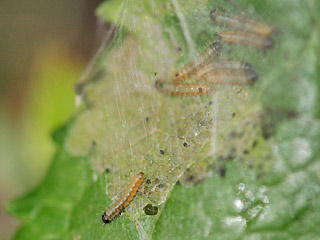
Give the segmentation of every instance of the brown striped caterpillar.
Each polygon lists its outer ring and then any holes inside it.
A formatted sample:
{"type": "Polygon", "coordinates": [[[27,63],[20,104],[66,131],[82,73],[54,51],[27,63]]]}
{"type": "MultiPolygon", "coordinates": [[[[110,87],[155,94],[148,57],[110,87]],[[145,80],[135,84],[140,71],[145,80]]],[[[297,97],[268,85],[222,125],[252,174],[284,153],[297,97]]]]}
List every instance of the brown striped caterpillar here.
{"type": "Polygon", "coordinates": [[[274,28],[267,24],[254,21],[243,16],[236,16],[228,15],[216,9],[215,9],[210,12],[210,16],[212,20],[218,23],[232,27],[242,31],[250,32],[262,35],[267,36],[274,32],[274,28]]]}
{"type": "Polygon", "coordinates": [[[197,96],[206,95],[210,94],[210,89],[208,85],[207,84],[193,83],[178,83],[180,84],[167,82],[161,80],[157,80],[155,83],[156,88],[160,91],[164,93],[168,94],[172,96],[197,96]]]}
{"type": "Polygon", "coordinates": [[[216,60],[211,62],[209,63],[211,64],[205,65],[203,69],[210,65],[214,68],[217,69],[222,69],[227,68],[232,69],[236,69],[241,70],[239,69],[246,70],[252,70],[252,68],[253,68],[251,63],[242,61],[234,60],[216,60]]]}
{"type": "Polygon", "coordinates": [[[136,194],[145,177],[145,175],[143,172],[139,172],[138,174],[134,176],[134,177],[125,191],[122,193],[120,198],[115,202],[106,210],[102,216],[102,221],[105,223],[109,223],[127,207],[130,203],[136,194]]]}
{"type": "Polygon", "coordinates": [[[256,72],[252,71],[244,71],[232,69],[216,69],[206,72],[200,76],[197,76],[197,80],[200,81],[205,79],[208,83],[222,84],[241,85],[246,85],[252,83],[258,79],[258,75],[256,72]]]}
{"type": "Polygon", "coordinates": [[[247,32],[222,32],[217,34],[219,36],[221,40],[232,43],[250,46],[257,48],[266,49],[273,47],[274,43],[274,42],[270,37],[247,32]]]}
{"type": "Polygon", "coordinates": [[[232,69],[237,70],[248,71],[253,70],[252,64],[246,62],[235,60],[214,60],[216,61],[209,62],[203,66],[202,67],[202,68],[197,71],[196,76],[197,80],[200,80],[201,76],[205,74],[210,71],[215,70],[223,70],[232,69]]]}
{"type": "Polygon", "coordinates": [[[227,84],[246,85],[251,83],[258,79],[258,75],[252,68],[252,64],[240,61],[235,61],[227,60],[225,61],[220,61],[207,65],[200,70],[198,72],[196,76],[196,80],[199,81],[205,80],[210,83],[227,84]]]}
{"type": "Polygon", "coordinates": [[[221,48],[221,44],[217,42],[215,42],[209,46],[203,53],[198,56],[195,60],[184,67],[177,71],[173,77],[173,81],[182,81],[193,76],[202,65],[211,58],[212,58],[217,55],[219,51],[221,48]]]}

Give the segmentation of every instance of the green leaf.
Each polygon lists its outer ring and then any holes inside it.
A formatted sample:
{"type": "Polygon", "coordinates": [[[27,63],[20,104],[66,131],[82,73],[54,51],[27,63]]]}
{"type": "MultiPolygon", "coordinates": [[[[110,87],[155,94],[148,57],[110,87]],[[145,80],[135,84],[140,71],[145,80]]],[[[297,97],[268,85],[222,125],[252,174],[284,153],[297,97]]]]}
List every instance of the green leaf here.
{"type": "MultiPolygon", "coordinates": [[[[7,209],[15,216],[22,220],[24,224],[17,233],[15,239],[60,239],[67,229],[69,224],[69,220],[71,212],[75,203],[79,200],[87,186],[93,178],[92,171],[87,158],[79,157],[73,157],[69,155],[61,145],[55,155],[52,163],[46,177],[38,187],[23,197],[16,200],[12,201],[7,205],[7,209]]],[[[65,127],[57,131],[61,137],[61,131],[66,131],[65,127]]]]}
{"type": "Polygon", "coordinates": [[[156,225],[156,230],[152,239],[183,239],[187,236],[191,239],[292,239],[304,236],[310,236],[305,239],[317,239],[320,233],[318,227],[320,220],[316,211],[320,206],[319,195],[319,174],[315,175],[320,166],[319,162],[314,162],[307,167],[298,171],[287,171],[282,180],[275,184],[265,184],[256,181],[255,174],[237,163],[228,164],[225,179],[215,175],[191,189],[180,186],[175,188],[166,204],[159,220],[156,225]]]}
{"type": "Polygon", "coordinates": [[[75,117],[74,122],[53,137],[59,142],[63,142],[45,181],[36,190],[25,197],[10,203],[8,209],[25,222],[15,238],[96,239],[259,239],[316,239],[319,234],[318,226],[320,221],[316,209],[320,208],[319,193],[320,164],[318,160],[320,135],[320,124],[317,118],[319,80],[316,70],[319,65],[316,53],[319,49],[318,15],[316,10],[319,4],[315,0],[257,1],[250,0],[234,1],[179,0],[153,1],[146,0],[136,1],[111,0],[102,4],[97,11],[101,17],[116,24],[116,36],[95,62],[90,74],[101,73],[79,83],[78,96],[86,106],[75,117]],[[239,14],[243,12],[251,18],[273,25],[278,31],[272,35],[276,43],[275,48],[268,51],[224,43],[220,58],[250,61],[261,76],[254,85],[241,88],[233,86],[214,86],[213,94],[204,97],[184,98],[166,96],[155,89],[154,83],[157,78],[170,80],[175,70],[191,61],[216,39],[214,33],[228,29],[211,21],[209,15],[210,11],[215,8],[224,9],[227,13],[239,14]],[[142,170],[147,176],[138,194],[123,214],[108,225],[102,225],[101,215],[126,187],[136,173],[142,170]],[[148,204],[160,207],[157,216],[146,215],[143,209],[148,204]]]}

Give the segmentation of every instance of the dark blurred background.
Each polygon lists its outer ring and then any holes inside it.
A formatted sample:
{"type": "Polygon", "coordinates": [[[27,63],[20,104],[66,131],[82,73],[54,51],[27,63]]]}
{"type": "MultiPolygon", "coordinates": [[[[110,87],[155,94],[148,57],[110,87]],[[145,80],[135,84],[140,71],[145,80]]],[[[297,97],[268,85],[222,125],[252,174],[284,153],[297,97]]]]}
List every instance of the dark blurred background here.
{"type": "Polygon", "coordinates": [[[73,85],[79,77],[99,44],[97,33],[100,27],[94,15],[94,10],[102,0],[41,0],[0,0],[0,7],[0,143],[0,240],[10,239],[20,223],[7,215],[4,209],[5,201],[22,195],[37,185],[45,175],[55,148],[51,140],[51,132],[69,118],[75,110],[73,85]]]}

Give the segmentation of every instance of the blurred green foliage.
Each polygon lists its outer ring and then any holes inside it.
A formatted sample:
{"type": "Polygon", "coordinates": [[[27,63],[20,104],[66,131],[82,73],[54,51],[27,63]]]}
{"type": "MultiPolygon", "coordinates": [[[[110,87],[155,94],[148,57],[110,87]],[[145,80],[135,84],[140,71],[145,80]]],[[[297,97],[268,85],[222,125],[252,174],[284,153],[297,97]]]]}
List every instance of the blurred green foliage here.
{"type": "MultiPolygon", "coordinates": [[[[59,126],[69,118],[75,110],[73,84],[80,74],[82,63],[71,56],[61,44],[44,46],[37,51],[32,66],[29,87],[25,89],[25,97],[23,107],[23,112],[19,123],[10,123],[8,118],[4,116],[2,125],[3,131],[11,132],[2,136],[7,137],[7,141],[3,141],[2,148],[7,154],[3,154],[2,169],[7,169],[0,175],[5,179],[11,179],[11,184],[16,184],[22,189],[17,189],[15,194],[20,193],[27,188],[34,185],[42,177],[47,167],[54,152],[55,147],[50,138],[50,132],[55,128],[59,126]],[[14,146],[19,146],[19,151],[13,150],[14,146]],[[16,130],[12,128],[19,126],[16,130]]],[[[11,186],[15,189],[17,187],[11,186]]]]}

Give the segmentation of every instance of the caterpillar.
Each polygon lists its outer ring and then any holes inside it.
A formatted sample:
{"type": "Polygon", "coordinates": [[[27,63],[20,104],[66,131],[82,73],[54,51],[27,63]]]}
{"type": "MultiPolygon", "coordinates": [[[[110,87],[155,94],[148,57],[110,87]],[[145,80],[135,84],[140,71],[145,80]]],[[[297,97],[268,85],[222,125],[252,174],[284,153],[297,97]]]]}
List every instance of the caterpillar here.
{"type": "Polygon", "coordinates": [[[215,9],[210,12],[210,16],[212,20],[212,21],[217,22],[221,24],[230,26],[235,28],[238,30],[250,32],[263,35],[265,36],[269,36],[273,31],[274,33],[274,28],[271,26],[267,24],[254,21],[243,16],[236,16],[228,15],[216,9],[215,9]]]}
{"type": "Polygon", "coordinates": [[[222,33],[218,33],[218,35],[223,41],[238,44],[250,46],[257,48],[266,49],[272,48],[274,44],[274,43],[273,39],[267,36],[259,35],[254,33],[244,32],[220,32],[222,33]]]}
{"type": "Polygon", "coordinates": [[[209,71],[213,70],[224,69],[231,69],[248,71],[253,70],[253,67],[251,63],[247,62],[240,61],[236,60],[217,60],[210,62],[202,67],[202,68],[197,71],[196,76],[201,76],[209,71]]]}
{"type": "Polygon", "coordinates": [[[211,63],[211,65],[215,67],[213,68],[226,68],[239,69],[248,70],[252,70],[253,67],[251,63],[242,61],[234,60],[217,60],[211,63]]]}
{"type": "Polygon", "coordinates": [[[109,223],[127,207],[130,203],[136,194],[146,175],[142,172],[138,172],[140,173],[136,174],[126,189],[122,194],[120,198],[115,202],[106,210],[102,216],[102,220],[105,224],[109,223]]]}
{"type": "Polygon", "coordinates": [[[211,83],[230,84],[246,85],[255,81],[258,79],[258,75],[253,69],[252,65],[248,62],[228,60],[221,60],[219,61],[213,62],[205,66],[197,72],[196,77],[196,81],[200,81],[205,79],[206,81],[211,83]]]}
{"type": "Polygon", "coordinates": [[[252,70],[250,70],[244,71],[246,70],[230,69],[227,68],[223,69],[214,69],[210,70],[210,69],[206,72],[202,72],[202,74],[196,76],[196,80],[200,81],[205,79],[207,83],[227,84],[246,85],[252,83],[258,79],[258,74],[252,70]]]}
{"type": "Polygon", "coordinates": [[[174,83],[166,82],[161,80],[157,80],[155,83],[156,88],[160,91],[164,93],[168,94],[172,96],[199,96],[206,95],[210,94],[210,89],[208,85],[207,84],[189,83],[174,83]]]}
{"type": "Polygon", "coordinates": [[[192,62],[187,65],[176,72],[173,77],[173,81],[183,81],[188,78],[189,78],[195,74],[199,68],[200,67],[208,60],[213,57],[216,56],[221,48],[221,44],[219,42],[215,42],[212,44],[201,54],[192,62]]]}

